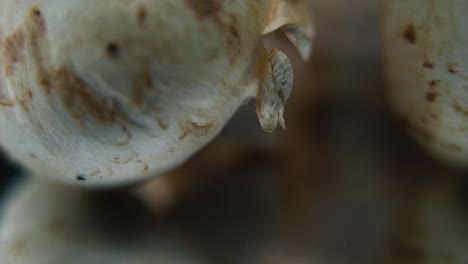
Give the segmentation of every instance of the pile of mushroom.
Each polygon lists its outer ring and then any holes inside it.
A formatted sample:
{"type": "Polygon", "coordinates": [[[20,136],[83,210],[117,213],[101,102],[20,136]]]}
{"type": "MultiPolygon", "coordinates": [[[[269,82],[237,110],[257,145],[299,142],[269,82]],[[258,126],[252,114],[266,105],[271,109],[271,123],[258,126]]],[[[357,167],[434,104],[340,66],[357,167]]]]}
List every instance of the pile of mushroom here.
{"type": "Polygon", "coordinates": [[[309,55],[314,32],[308,12],[300,1],[277,0],[207,1],[172,0],[104,1],[82,0],[71,1],[53,0],[33,0],[27,1],[5,0],[0,2],[1,69],[0,74],[0,143],[11,155],[35,174],[74,184],[93,186],[112,186],[128,184],[161,174],[180,164],[214,138],[240,106],[252,98],[256,98],[258,117],[264,130],[272,133],[278,124],[285,128],[284,107],[292,89],[293,73],[287,56],[277,49],[269,51],[263,46],[262,35],[281,29],[306,59],[309,55]]]}
{"type": "MultiPolygon", "coordinates": [[[[283,31],[304,58],[308,58],[314,33],[306,9],[299,0],[126,0],[103,1],[79,0],[0,0],[0,145],[35,175],[81,186],[115,187],[122,186],[163,174],[179,165],[217,136],[241,105],[255,97],[261,128],[272,133],[278,125],[285,128],[284,108],[291,91],[293,76],[288,57],[280,51],[264,48],[263,36],[278,29],[283,31]]],[[[314,117],[304,99],[296,119],[310,118],[317,122],[307,122],[303,134],[322,144],[306,144],[290,131],[284,141],[290,150],[281,155],[292,161],[284,171],[287,180],[268,176],[256,178],[264,187],[267,178],[286,189],[288,196],[271,187],[266,198],[279,213],[287,214],[293,228],[272,243],[274,248],[301,246],[317,260],[324,251],[311,249],[334,248],[328,252],[339,260],[364,249],[366,232],[373,235],[371,254],[375,253],[383,233],[381,227],[391,229],[384,256],[371,263],[468,263],[464,170],[455,170],[427,159],[397,132],[398,127],[373,104],[353,112],[348,110],[376,101],[373,93],[355,93],[358,87],[382,87],[379,81],[363,81],[377,72],[379,59],[367,46],[377,49],[369,36],[378,32],[365,26],[376,13],[356,12],[355,7],[374,0],[357,1],[349,10],[336,0],[310,0],[325,3],[319,10],[339,8],[329,21],[320,20],[321,25],[335,23],[332,18],[347,17],[327,29],[334,41],[351,41],[350,50],[343,51],[343,44],[330,48],[317,65],[327,69],[316,74],[318,84],[341,96],[314,108],[314,117]],[[315,155],[304,155],[299,149],[313,149],[315,155]],[[327,123],[312,135],[310,127],[327,123]],[[315,234],[316,243],[310,243],[307,232],[315,234]],[[342,25],[357,21],[361,21],[349,28],[342,25]],[[330,248],[332,239],[340,244],[330,248]],[[355,34],[350,28],[366,34],[355,34]],[[328,57],[335,54],[331,65],[328,57]]],[[[198,172],[175,171],[170,180],[184,182],[183,188],[171,183],[152,182],[143,186],[142,201],[136,201],[126,190],[117,194],[96,192],[34,179],[19,184],[3,205],[0,221],[0,263],[128,263],[151,262],[178,263],[210,263],[193,248],[199,241],[191,241],[155,212],[170,203],[163,199],[181,194],[180,189],[206,183],[196,177],[187,182],[187,177],[210,173],[188,164],[187,169],[198,172]]],[[[468,29],[468,4],[461,0],[380,0],[385,3],[384,23],[385,62],[389,101],[413,137],[438,160],[457,167],[468,167],[468,70],[465,64],[468,29]]],[[[201,203],[219,217],[237,201],[253,203],[252,199],[233,187],[228,200],[215,200],[225,211],[214,210],[204,199],[194,200],[196,214],[201,203]]],[[[219,160],[204,157],[208,167],[224,168],[219,160]]],[[[231,233],[235,233],[216,217],[208,219],[206,225],[213,229],[213,222],[221,223],[231,233]]],[[[226,193],[220,185],[232,185],[230,180],[208,190],[217,193],[226,193]]],[[[230,146],[213,153],[236,151],[230,146]]],[[[275,262],[282,253],[272,250],[275,262]]],[[[238,216],[250,211],[234,211],[238,216]]],[[[228,253],[238,254],[233,246],[228,253]]]]}

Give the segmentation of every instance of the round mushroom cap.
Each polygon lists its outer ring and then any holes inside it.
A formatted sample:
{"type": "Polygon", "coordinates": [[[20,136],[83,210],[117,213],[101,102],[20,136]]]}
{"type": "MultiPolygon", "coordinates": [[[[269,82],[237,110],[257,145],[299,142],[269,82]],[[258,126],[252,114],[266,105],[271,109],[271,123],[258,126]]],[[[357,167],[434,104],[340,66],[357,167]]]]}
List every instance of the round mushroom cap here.
{"type": "Polygon", "coordinates": [[[178,165],[215,137],[239,107],[247,100],[255,95],[256,80],[249,73],[256,57],[255,53],[261,45],[261,13],[243,1],[214,1],[209,4],[178,0],[99,1],[85,0],[74,1],[48,0],[23,1],[7,0],[0,3],[0,30],[2,65],[0,73],[0,142],[14,157],[38,175],[43,175],[70,183],[92,186],[112,186],[126,184],[161,174],[178,165]]]}

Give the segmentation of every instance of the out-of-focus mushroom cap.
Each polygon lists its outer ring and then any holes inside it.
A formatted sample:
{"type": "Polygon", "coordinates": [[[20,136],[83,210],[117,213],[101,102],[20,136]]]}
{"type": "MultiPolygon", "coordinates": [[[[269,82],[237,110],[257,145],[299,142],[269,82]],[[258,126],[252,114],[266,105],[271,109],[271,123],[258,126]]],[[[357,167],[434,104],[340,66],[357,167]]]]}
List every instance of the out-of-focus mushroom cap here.
{"type": "Polygon", "coordinates": [[[396,0],[387,1],[385,19],[385,53],[390,100],[393,107],[406,124],[409,131],[418,141],[436,157],[457,166],[468,167],[468,54],[467,50],[468,42],[468,21],[466,15],[468,11],[468,2],[461,0],[440,0],[430,1],[418,0],[410,1],[396,0]]]}
{"type": "Polygon", "coordinates": [[[146,212],[138,202],[132,200],[124,194],[114,195],[101,195],[47,182],[28,181],[19,185],[3,205],[0,226],[0,263],[28,264],[32,263],[39,264],[86,263],[90,264],[113,263],[152,263],[185,264],[206,263],[188,243],[178,231],[167,222],[146,212]]]}

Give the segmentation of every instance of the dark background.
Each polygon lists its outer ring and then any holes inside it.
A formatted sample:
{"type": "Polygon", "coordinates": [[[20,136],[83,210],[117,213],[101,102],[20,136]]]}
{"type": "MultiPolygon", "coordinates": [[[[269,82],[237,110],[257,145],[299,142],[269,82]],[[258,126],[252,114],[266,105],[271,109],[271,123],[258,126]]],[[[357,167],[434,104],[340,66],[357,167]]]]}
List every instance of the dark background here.
{"type": "Polygon", "coordinates": [[[21,170],[18,165],[11,161],[2,149],[0,149],[0,196],[2,196],[7,188],[12,182],[14,180],[20,176],[21,170]]]}

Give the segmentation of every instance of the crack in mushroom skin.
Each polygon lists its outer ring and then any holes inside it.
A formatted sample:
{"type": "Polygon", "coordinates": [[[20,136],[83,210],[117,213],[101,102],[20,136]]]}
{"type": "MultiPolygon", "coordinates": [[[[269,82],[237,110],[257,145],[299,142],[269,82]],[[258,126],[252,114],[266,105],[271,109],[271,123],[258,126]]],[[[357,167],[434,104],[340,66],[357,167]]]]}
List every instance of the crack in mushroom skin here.
{"type": "Polygon", "coordinates": [[[392,106],[396,112],[404,121],[409,131],[419,143],[435,157],[455,166],[468,168],[468,73],[466,48],[468,44],[468,22],[465,18],[468,11],[468,2],[460,0],[436,0],[426,1],[422,0],[406,1],[399,0],[395,1],[387,0],[386,5],[385,38],[385,51],[386,73],[389,84],[388,94],[392,106]]]}
{"type": "MultiPolygon", "coordinates": [[[[265,71],[270,63],[261,37],[288,24],[287,34],[305,57],[309,54],[308,48],[313,36],[310,18],[299,1],[275,0],[248,1],[216,0],[193,1],[185,0],[141,0],[133,1],[117,0],[109,2],[88,0],[65,1],[59,0],[6,0],[0,2],[0,124],[10,124],[0,129],[0,142],[10,154],[37,175],[42,175],[72,184],[107,187],[126,184],[161,174],[178,165],[214,138],[240,106],[247,100],[256,97],[259,84],[272,77],[265,71]]],[[[285,97],[277,113],[270,115],[275,118],[283,111],[285,97]]]]}

